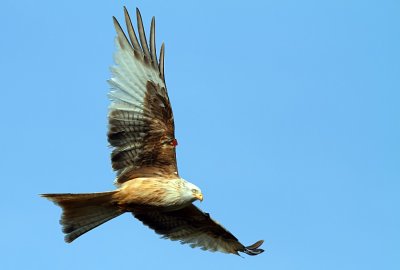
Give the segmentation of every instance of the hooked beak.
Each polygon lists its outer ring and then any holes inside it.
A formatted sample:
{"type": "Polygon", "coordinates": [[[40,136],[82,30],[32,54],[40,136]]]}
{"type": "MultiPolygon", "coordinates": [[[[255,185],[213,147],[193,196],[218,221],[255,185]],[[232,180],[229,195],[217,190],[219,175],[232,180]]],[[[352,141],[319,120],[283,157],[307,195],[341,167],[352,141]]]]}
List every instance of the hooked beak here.
{"type": "Polygon", "coordinates": [[[197,194],[195,194],[195,198],[199,200],[199,201],[203,201],[203,194],[201,193],[197,194]]]}

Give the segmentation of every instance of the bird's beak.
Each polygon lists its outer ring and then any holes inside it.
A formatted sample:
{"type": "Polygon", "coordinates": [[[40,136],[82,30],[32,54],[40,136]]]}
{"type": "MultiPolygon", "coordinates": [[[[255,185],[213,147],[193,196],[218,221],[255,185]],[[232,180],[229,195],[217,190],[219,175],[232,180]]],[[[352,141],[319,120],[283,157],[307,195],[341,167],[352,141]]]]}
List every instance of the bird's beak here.
{"type": "Polygon", "coordinates": [[[196,199],[200,200],[198,201],[203,201],[203,195],[204,194],[200,193],[195,195],[196,199]]]}

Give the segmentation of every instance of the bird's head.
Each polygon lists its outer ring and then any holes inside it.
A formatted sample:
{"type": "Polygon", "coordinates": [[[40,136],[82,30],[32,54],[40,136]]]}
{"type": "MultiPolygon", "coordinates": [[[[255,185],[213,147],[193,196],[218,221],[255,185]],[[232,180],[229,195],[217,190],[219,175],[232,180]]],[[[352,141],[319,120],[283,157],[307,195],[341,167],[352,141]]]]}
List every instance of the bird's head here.
{"type": "Polygon", "coordinates": [[[189,195],[191,196],[193,201],[198,200],[203,201],[203,195],[200,189],[200,188],[193,184],[188,182],[186,182],[186,186],[187,194],[191,194],[189,195]]]}

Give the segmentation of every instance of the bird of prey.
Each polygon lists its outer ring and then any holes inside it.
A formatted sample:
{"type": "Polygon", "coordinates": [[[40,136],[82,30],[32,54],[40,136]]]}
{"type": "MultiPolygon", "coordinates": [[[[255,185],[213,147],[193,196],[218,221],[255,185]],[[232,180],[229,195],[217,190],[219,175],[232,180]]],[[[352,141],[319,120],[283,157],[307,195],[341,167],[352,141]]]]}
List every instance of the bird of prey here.
{"type": "Polygon", "coordinates": [[[113,149],[111,156],[112,166],[117,175],[115,182],[116,190],[107,192],[76,194],[41,194],[62,208],[61,223],[66,242],[70,243],[83,234],[124,213],[129,212],[136,218],[165,238],[179,241],[192,247],[199,247],[204,250],[217,251],[239,255],[239,251],[251,255],[258,255],[264,251],[259,248],[264,241],[261,240],[249,246],[245,246],[232,234],[212,218],[192,203],[197,200],[203,201],[202,191],[196,186],[180,177],[177,170],[176,153],[177,141],[174,134],[174,120],[165,82],[164,69],[164,43],[161,47],[159,57],[157,61],[155,38],[155,21],[153,16],[151,23],[149,44],[147,41],[140,12],[136,9],[138,37],[127,10],[124,6],[124,12],[128,36],[124,32],[117,20],[113,17],[114,24],[117,34],[116,40],[115,65],[111,67],[112,76],[109,82],[111,89],[109,96],[111,100],[108,117],[109,124],[108,140],[113,149]]]}

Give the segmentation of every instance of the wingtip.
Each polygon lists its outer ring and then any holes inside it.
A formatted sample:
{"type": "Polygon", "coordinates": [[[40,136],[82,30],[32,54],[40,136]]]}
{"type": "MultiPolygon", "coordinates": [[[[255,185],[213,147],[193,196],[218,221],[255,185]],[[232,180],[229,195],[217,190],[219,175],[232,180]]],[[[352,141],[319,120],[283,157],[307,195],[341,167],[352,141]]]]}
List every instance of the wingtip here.
{"type": "Polygon", "coordinates": [[[264,249],[260,249],[259,247],[264,243],[264,240],[260,240],[255,243],[249,246],[245,247],[245,248],[243,252],[249,255],[253,256],[258,255],[264,252],[264,249]]]}
{"type": "Polygon", "coordinates": [[[260,247],[264,242],[264,240],[260,240],[255,243],[249,246],[246,247],[252,249],[260,247]]]}
{"type": "Polygon", "coordinates": [[[116,17],[114,16],[112,16],[114,26],[118,33],[119,28],[120,29],[122,29],[116,17]]]}

